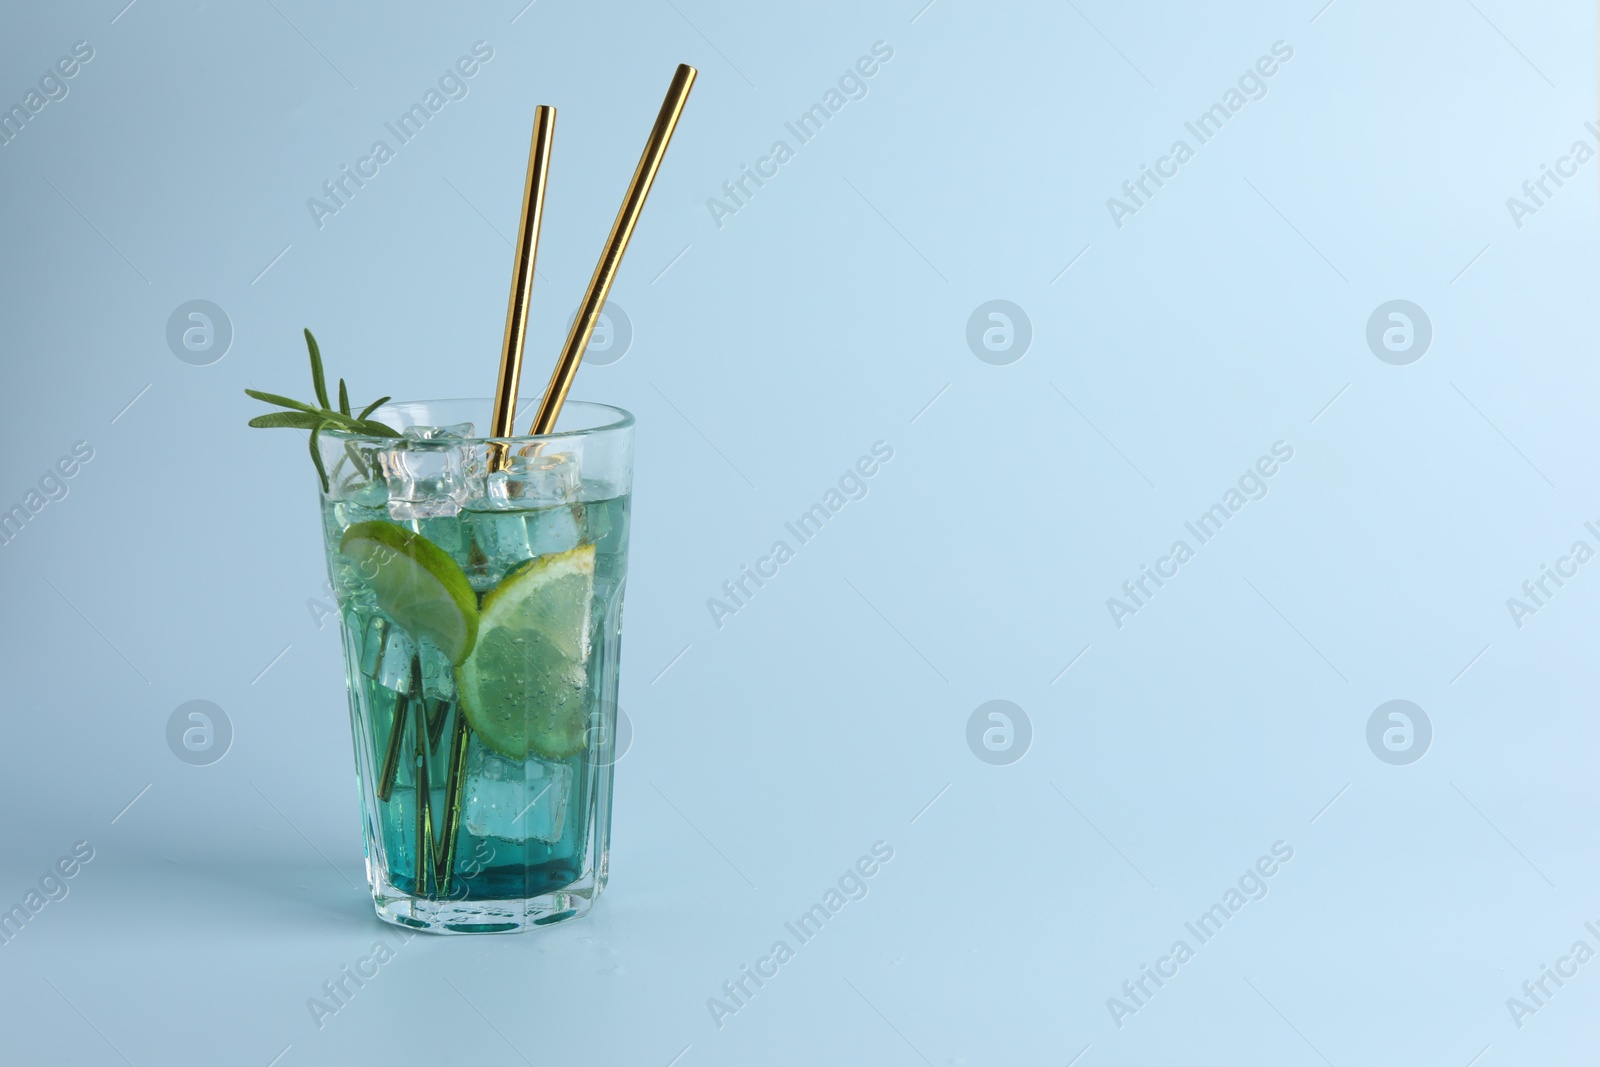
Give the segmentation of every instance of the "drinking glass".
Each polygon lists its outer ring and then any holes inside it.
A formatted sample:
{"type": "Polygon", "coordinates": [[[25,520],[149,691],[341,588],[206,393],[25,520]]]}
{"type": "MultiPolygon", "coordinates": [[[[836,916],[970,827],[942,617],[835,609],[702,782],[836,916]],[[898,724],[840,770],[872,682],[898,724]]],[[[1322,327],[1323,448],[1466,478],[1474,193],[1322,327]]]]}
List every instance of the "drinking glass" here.
{"type": "Polygon", "coordinates": [[[617,713],[618,664],[628,536],[633,417],[621,409],[579,401],[566,403],[556,433],[491,440],[474,436],[473,420],[488,416],[488,399],[389,403],[371,416],[402,433],[398,439],[325,431],[313,442],[329,478],[321,500],[329,572],[340,612],[368,877],[378,915],[388,922],[434,932],[512,932],[585,914],[606,884],[617,713]]]}

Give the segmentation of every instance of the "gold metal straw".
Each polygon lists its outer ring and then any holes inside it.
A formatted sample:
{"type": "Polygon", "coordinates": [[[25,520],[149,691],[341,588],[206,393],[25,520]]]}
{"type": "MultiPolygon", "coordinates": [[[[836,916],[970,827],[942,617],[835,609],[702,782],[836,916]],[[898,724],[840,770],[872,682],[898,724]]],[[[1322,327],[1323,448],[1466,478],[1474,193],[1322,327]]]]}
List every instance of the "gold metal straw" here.
{"type": "Polygon", "coordinates": [[[415,895],[423,897],[428,896],[428,880],[434,870],[434,852],[431,811],[431,790],[428,757],[425,702],[419,698],[411,702],[415,712],[415,777],[416,821],[415,832],[416,844],[415,895]]]}
{"type": "Polygon", "coordinates": [[[456,719],[447,755],[446,806],[443,814],[442,839],[436,850],[436,865],[435,885],[439,897],[447,900],[451,895],[459,826],[462,808],[469,737],[465,714],[458,702],[454,712],[456,719]]]}
{"type": "MultiPolygon", "coordinates": [[[[517,229],[517,258],[511,272],[511,296],[506,305],[506,333],[500,348],[500,378],[494,389],[494,410],[490,414],[489,437],[511,437],[517,433],[517,386],[522,377],[522,354],[528,343],[528,304],[533,295],[534,262],[539,256],[539,226],[544,220],[544,189],[550,178],[550,146],[556,131],[556,109],[544,103],[533,109],[533,141],[528,147],[528,173],[522,184],[522,223],[517,229]]],[[[434,888],[440,897],[448,897],[455,865],[456,838],[461,825],[461,794],[467,762],[467,718],[457,703],[445,776],[445,803],[439,826],[440,840],[435,852],[434,888]]],[[[494,443],[489,445],[489,470],[496,471],[506,467],[506,445],[494,443]]]]}
{"type": "MultiPolygon", "coordinates": [[[[405,717],[411,698],[422,699],[422,685],[420,659],[414,652],[410,668],[410,681],[408,687],[397,694],[391,720],[391,726],[377,791],[379,800],[386,802],[390,799],[396,779],[401,753],[405,717]]],[[[380,673],[384,655],[387,650],[387,641],[383,639],[378,658],[378,665],[374,670],[375,677],[380,673]]],[[[387,629],[383,636],[387,639],[387,629]]]]}
{"type": "Polygon", "coordinates": [[[536,415],[530,433],[540,435],[552,432],[579,365],[593,332],[653,182],[697,75],[695,68],[681,63],[677,68],[626,194],[536,415]]]}
{"type": "MultiPolygon", "coordinates": [[[[697,74],[695,68],[680,64],[677,68],[534,421],[532,435],[551,433],[591,336],[697,74]]],[[[542,105],[537,108],[524,194],[524,204],[492,421],[492,437],[514,436],[514,420],[527,320],[556,110],[542,105]]],[[[468,738],[466,718],[458,702],[446,766],[446,800],[439,843],[435,847],[428,829],[431,814],[425,806],[418,814],[418,896],[425,876],[424,846],[434,853],[433,872],[435,894],[446,899],[450,894],[462,806],[468,738]]],[[[488,459],[490,471],[503,469],[507,452],[505,445],[491,444],[488,459]]],[[[425,752],[425,742],[419,739],[419,749],[425,752]]]]}
{"type": "MultiPolygon", "coordinates": [[[[539,104],[536,109],[526,175],[522,210],[502,350],[499,375],[492,414],[490,437],[514,436],[519,382],[525,345],[529,305],[535,277],[535,266],[557,109],[539,104]]],[[[500,444],[491,444],[488,455],[489,471],[501,470],[506,462],[507,448],[500,444]]]]}

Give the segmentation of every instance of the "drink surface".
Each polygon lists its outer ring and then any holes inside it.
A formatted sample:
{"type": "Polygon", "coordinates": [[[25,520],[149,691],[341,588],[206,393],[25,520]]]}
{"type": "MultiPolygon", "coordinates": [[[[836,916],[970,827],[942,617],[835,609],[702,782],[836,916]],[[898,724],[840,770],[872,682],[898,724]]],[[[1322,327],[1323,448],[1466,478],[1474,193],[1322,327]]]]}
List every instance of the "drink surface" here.
{"type": "MultiPolygon", "coordinates": [[[[621,615],[630,499],[599,484],[571,485],[563,503],[481,497],[438,510],[360,496],[322,500],[330,573],[340,608],[370,874],[381,909],[385,892],[446,902],[523,901],[570,889],[588,899],[604,884],[621,615]],[[469,584],[484,618],[471,661],[458,665],[415,621],[411,627],[379,606],[371,572],[339,547],[353,526],[387,522],[426,539],[454,560],[469,584]],[[550,561],[572,560],[565,599],[553,596],[533,623],[517,623],[517,604],[499,614],[512,620],[495,629],[493,603],[513,601],[550,561]],[[465,751],[457,756],[453,740],[460,732],[465,751]]],[[[508,913],[506,927],[519,925],[520,916],[508,913]]],[[[551,919],[563,917],[558,899],[551,919]]],[[[488,920],[476,929],[501,929],[488,920]]]]}

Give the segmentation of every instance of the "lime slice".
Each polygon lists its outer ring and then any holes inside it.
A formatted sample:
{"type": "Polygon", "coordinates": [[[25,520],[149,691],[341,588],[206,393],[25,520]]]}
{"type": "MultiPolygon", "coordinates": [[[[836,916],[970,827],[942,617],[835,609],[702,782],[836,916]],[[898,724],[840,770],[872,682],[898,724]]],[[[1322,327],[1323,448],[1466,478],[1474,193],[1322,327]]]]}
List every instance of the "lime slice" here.
{"type": "Polygon", "coordinates": [[[402,527],[378,520],[351,525],[341,538],[340,551],[356,563],[358,572],[373,589],[379,608],[414,637],[429,639],[457,665],[469,655],[479,630],[479,616],[475,594],[459,565],[443,550],[424,537],[402,527]]]}
{"type": "Polygon", "coordinates": [[[506,758],[521,760],[532,754],[556,760],[581,752],[585,746],[590,607],[593,594],[595,550],[591,543],[567,551],[531,560],[508,575],[483,601],[478,639],[468,658],[456,668],[457,686],[468,721],[485,743],[506,758]]]}

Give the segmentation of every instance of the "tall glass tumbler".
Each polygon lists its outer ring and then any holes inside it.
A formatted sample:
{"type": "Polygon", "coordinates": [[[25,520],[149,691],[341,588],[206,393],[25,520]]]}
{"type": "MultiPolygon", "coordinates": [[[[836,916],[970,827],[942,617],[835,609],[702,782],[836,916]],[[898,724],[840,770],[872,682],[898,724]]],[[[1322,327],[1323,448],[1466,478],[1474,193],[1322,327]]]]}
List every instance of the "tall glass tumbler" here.
{"type": "Polygon", "coordinates": [[[475,438],[473,422],[490,412],[488,399],[389,403],[371,416],[402,432],[400,439],[324,432],[315,444],[329,479],[321,501],[330,577],[340,610],[368,875],[378,915],[391,923],[437,932],[512,932],[586,913],[606,883],[617,712],[618,663],[628,535],[633,419],[624,410],[591,403],[568,402],[555,434],[495,439],[475,438]]]}

